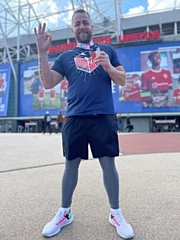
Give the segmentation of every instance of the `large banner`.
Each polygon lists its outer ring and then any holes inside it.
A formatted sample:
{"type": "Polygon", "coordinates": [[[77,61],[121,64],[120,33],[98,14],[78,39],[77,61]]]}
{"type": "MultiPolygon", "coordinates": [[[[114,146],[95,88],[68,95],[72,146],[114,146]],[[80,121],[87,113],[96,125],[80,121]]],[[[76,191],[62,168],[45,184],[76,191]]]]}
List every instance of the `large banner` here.
{"type": "Polygon", "coordinates": [[[10,80],[11,76],[11,68],[10,64],[0,64],[0,116],[7,116],[8,101],[9,97],[10,80]]]}
{"type": "MultiPolygon", "coordinates": [[[[124,47],[116,49],[116,51],[123,66],[127,74],[127,81],[126,85],[122,87],[112,83],[112,88],[115,112],[124,113],[150,113],[175,112],[180,111],[180,42],[163,43],[124,47]]],[[[59,110],[65,113],[67,106],[68,83],[66,79],[53,89],[47,90],[43,88],[38,71],[38,62],[36,61],[20,64],[20,81],[19,104],[19,116],[43,116],[47,110],[53,115],[56,115],[59,110]]],[[[51,67],[55,59],[54,57],[53,59],[49,59],[49,66],[51,67]]]]}
{"type": "MultiPolygon", "coordinates": [[[[19,105],[19,116],[43,116],[47,110],[53,115],[57,115],[58,111],[65,112],[67,108],[67,97],[68,83],[66,79],[65,79],[59,84],[52,89],[47,89],[49,90],[44,89],[39,75],[38,62],[34,61],[32,62],[27,62],[20,65],[20,82],[19,105]]],[[[49,59],[49,67],[51,67],[55,59],[49,59]]]]}
{"type": "Polygon", "coordinates": [[[127,77],[127,82],[124,87],[118,86],[113,84],[113,88],[112,88],[114,99],[115,111],[122,113],[132,113],[175,112],[180,111],[180,43],[169,44],[160,44],[137,46],[127,48],[117,49],[117,51],[120,60],[126,71],[127,77]]]}

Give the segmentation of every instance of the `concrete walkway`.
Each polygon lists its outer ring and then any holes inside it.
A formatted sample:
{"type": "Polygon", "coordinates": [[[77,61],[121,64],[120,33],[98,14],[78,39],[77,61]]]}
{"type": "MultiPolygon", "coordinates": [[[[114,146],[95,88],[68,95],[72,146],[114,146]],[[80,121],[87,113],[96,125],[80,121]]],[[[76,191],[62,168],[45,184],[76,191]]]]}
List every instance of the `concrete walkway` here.
{"type": "MultiPolygon", "coordinates": [[[[42,229],[47,222],[53,217],[60,205],[61,195],[61,179],[64,167],[64,160],[62,156],[61,139],[61,135],[54,134],[50,135],[36,134],[28,133],[30,134],[0,134],[0,240],[40,240],[45,239],[41,234],[42,229]]],[[[116,158],[116,164],[120,175],[121,183],[121,206],[125,216],[134,227],[135,235],[134,240],[180,240],[180,235],[179,231],[180,221],[180,152],[163,153],[122,155],[116,158]]],[[[74,218],[74,222],[70,225],[62,229],[61,233],[51,239],[55,240],[116,240],[121,239],[117,234],[115,228],[109,224],[108,220],[109,210],[109,205],[102,181],[102,173],[97,159],[91,159],[88,161],[82,160],[79,172],[79,182],[74,195],[72,207],[74,218]]]]}

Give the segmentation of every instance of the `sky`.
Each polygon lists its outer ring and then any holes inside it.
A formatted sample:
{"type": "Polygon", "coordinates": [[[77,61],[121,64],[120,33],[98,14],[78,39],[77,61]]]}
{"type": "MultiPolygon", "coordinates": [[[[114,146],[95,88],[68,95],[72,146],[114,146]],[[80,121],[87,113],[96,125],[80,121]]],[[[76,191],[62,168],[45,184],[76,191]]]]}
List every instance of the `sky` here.
{"type": "Polygon", "coordinates": [[[142,12],[140,11],[145,11],[147,8],[147,0],[126,0],[122,1],[122,13],[124,14],[128,14],[126,13],[130,14],[133,13],[131,14],[142,12]]]}
{"type": "MultiPolygon", "coordinates": [[[[87,0],[83,1],[73,0],[38,0],[1,0],[0,7],[0,26],[2,22],[2,29],[5,25],[8,30],[9,28],[10,35],[14,34],[17,30],[17,24],[13,24],[12,20],[17,21],[18,17],[15,16],[18,9],[18,2],[20,1],[21,6],[28,6],[27,8],[23,7],[20,15],[19,15],[22,25],[26,23],[26,27],[28,27],[29,18],[28,17],[28,7],[32,5],[31,12],[32,16],[34,16],[33,21],[31,21],[31,30],[32,32],[34,27],[37,23],[37,19],[36,16],[41,16],[41,21],[45,21],[50,29],[60,28],[70,26],[71,24],[72,11],[68,10],[72,9],[71,2],[73,2],[75,7],[82,7],[76,4],[84,2],[92,5],[94,9],[96,7],[93,2],[96,2],[100,10],[104,17],[108,17],[113,20],[113,17],[115,20],[115,6],[114,4],[115,0],[87,0]],[[9,24],[3,24],[5,14],[4,8],[10,8],[9,13],[7,15],[9,19],[9,24]],[[64,14],[60,13],[64,10],[64,14]],[[53,14],[57,12],[59,14],[53,14]]],[[[117,3],[121,3],[122,17],[128,17],[137,15],[149,12],[160,11],[164,9],[173,9],[174,6],[180,9],[180,0],[116,0],[117,3]]],[[[97,21],[99,16],[97,11],[94,13],[91,7],[91,15],[94,19],[92,20],[97,21]]],[[[24,27],[21,28],[21,34],[25,32],[24,27]]]]}
{"type": "MultiPolygon", "coordinates": [[[[148,12],[154,12],[161,11],[165,9],[173,9],[174,7],[179,8],[180,8],[180,0],[116,0],[117,3],[121,3],[121,5],[122,13],[123,17],[129,17],[135,15],[142,14],[148,12]]],[[[115,15],[113,8],[114,8],[114,0],[95,0],[101,11],[106,16],[110,16],[114,14],[115,15]]],[[[67,10],[70,6],[70,0],[65,2],[64,0],[48,0],[50,8],[56,9],[57,5],[59,8],[59,3],[62,2],[66,3],[66,6],[61,6],[66,8],[67,10]]],[[[69,12],[69,14],[64,16],[63,21],[67,23],[68,24],[70,23],[71,19],[72,12],[69,12]]],[[[85,0],[85,2],[90,3],[93,5],[93,1],[91,0],[85,0]]],[[[77,0],[73,0],[74,3],[77,0]]],[[[28,0],[31,1],[36,1],[34,0],[28,0]]],[[[53,20],[56,21],[56,19],[53,20]]]]}
{"type": "Polygon", "coordinates": [[[173,7],[180,8],[180,0],[121,0],[122,2],[122,11],[124,15],[139,14],[139,13],[156,11],[160,11],[163,9],[168,9],[168,8],[172,9],[173,7]]]}
{"type": "MultiPolygon", "coordinates": [[[[141,14],[148,12],[154,12],[161,11],[165,9],[167,9],[180,8],[180,0],[116,0],[117,3],[121,3],[122,14],[125,18],[126,17],[134,15],[141,14]]],[[[113,15],[114,14],[113,10],[114,6],[114,0],[95,0],[95,1],[99,7],[102,13],[103,11],[105,16],[109,14],[111,17],[111,11],[113,15]],[[106,9],[105,11],[103,10],[106,9]]],[[[70,5],[66,3],[70,2],[69,3],[72,1],[56,0],[49,0],[47,1],[52,4],[49,6],[55,9],[55,5],[59,7],[59,2],[65,2],[66,6],[62,6],[68,9],[70,5]]],[[[91,3],[93,6],[93,1],[91,0],[85,0],[84,2],[91,3]]],[[[64,21],[68,23],[69,22],[67,15],[64,19],[64,21]]],[[[77,0],[73,0],[74,3],[77,0]]],[[[28,0],[31,1],[36,1],[34,0],[28,0]]],[[[73,13],[71,11],[70,15],[73,13]]],[[[68,17],[71,19],[71,16],[68,17]]]]}

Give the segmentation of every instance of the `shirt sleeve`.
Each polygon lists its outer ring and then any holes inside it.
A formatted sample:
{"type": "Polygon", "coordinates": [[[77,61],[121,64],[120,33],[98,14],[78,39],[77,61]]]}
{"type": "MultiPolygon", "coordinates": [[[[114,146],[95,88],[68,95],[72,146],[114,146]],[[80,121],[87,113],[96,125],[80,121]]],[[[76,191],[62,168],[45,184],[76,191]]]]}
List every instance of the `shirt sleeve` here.
{"type": "Polygon", "coordinates": [[[114,48],[110,46],[112,52],[110,60],[112,65],[115,67],[122,66],[122,64],[121,64],[119,59],[117,53],[114,48]]]}
{"type": "Polygon", "coordinates": [[[62,55],[58,56],[54,62],[54,65],[50,68],[53,70],[57,72],[63,76],[64,78],[65,74],[65,71],[64,66],[63,62],[64,64],[63,58],[64,54],[60,54],[62,55]]]}

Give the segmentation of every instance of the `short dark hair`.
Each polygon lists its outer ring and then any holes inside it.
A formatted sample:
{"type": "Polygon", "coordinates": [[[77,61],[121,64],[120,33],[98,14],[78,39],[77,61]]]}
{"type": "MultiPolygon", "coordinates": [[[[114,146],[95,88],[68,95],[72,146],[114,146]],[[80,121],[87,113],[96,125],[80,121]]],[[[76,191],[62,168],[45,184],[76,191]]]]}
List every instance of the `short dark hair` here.
{"type": "Polygon", "coordinates": [[[157,51],[153,51],[149,53],[148,58],[151,62],[155,54],[159,54],[159,55],[161,54],[157,51]]]}
{"type": "Polygon", "coordinates": [[[78,9],[76,10],[75,10],[72,16],[72,21],[74,16],[74,15],[78,13],[84,13],[88,15],[89,19],[91,19],[89,13],[83,9],[78,9]]]}
{"type": "Polygon", "coordinates": [[[39,75],[39,71],[36,71],[35,70],[34,75],[38,76],[39,75]]]}

